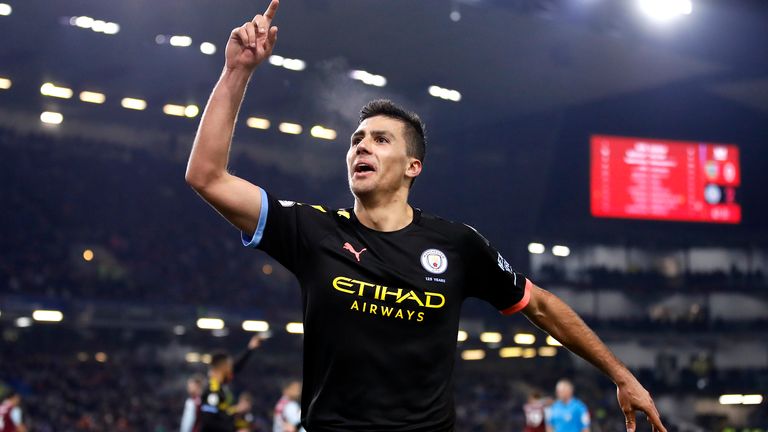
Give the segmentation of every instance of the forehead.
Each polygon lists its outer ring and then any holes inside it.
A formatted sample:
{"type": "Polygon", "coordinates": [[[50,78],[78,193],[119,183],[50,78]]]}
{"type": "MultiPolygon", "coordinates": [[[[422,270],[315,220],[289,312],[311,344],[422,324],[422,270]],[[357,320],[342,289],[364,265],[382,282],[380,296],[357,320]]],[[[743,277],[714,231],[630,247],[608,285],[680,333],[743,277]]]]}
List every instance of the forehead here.
{"type": "Polygon", "coordinates": [[[361,122],[353,134],[366,133],[370,131],[385,131],[390,133],[393,135],[401,135],[404,127],[403,122],[398,119],[381,115],[377,115],[366,119],[361,122]]]}

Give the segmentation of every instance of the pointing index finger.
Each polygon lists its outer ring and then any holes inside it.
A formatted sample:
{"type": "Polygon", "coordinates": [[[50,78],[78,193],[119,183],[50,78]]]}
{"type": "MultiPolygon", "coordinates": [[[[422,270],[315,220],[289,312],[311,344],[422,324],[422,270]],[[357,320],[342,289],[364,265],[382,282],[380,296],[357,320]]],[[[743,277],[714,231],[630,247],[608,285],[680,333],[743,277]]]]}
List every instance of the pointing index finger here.
{"type": "Polygon", "coordinates": [[[274,18],[279,6],[279,0],[271,0],[271,1],[264,15],[265,18],[270,21],[274,18]]]}

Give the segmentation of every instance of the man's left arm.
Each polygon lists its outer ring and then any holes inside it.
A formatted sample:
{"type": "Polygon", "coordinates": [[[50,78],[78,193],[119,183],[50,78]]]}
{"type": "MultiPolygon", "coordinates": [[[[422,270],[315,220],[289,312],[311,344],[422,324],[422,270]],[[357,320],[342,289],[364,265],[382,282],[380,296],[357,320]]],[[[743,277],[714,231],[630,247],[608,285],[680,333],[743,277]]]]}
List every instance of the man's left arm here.
{"type": "Polygon", "coordinates": [[[570,307],[552,293],[533,285],[531,289],[529,303],[521,310],[531,322],[555,338],[564,346],[589,362],[607,375],[617,385],[617,399],[626,419],[627,432],[634,432],[636,428],[635,411],[644,411],[655,431],[666,432],[653,401],[650,395],[627,368],[620,362],[598,337],[570,307]]]}

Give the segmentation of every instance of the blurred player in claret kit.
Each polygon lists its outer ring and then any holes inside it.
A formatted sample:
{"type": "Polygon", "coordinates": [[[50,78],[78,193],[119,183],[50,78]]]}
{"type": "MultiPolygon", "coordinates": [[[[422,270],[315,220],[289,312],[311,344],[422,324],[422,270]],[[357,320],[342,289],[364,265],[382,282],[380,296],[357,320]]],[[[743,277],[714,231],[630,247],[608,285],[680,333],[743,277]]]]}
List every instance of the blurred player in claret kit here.
{"type": "Polygon", "coordinates": [[[21,396],[15,392],[11,392],[6,394],[0,406],[0,432],[26,432],[27,428],[24,422],[21,406],[21,396]]]}
{"type": "Polygon", "coordinates": [[[301,424],[301,409],[298,402],[301,396],[301,383],[295,379],[287,383],[283,388],[282,396],[275,406],[273,420],[273,432],[295,432],[302,431],[301,424]]]}
{"type": "Polygon", "coordinates": [[[213,353],[209,369],[209,379],[201,395],[201,403],[196,424],[195,431],[204,432],[235,432],[235,415],[241,414],[250,409],[250,405],[245,402],[236,404],[233,394],[229,386],[236,374],[242,370],[255,349],[260,345],[260,336],[253,336],[249,342],[247,349],[234,361],[229,354],[223,352],[213,353]]]}
{"type": "Polygon", "coordinates": [[[527,403],[523,405],[523,409],[525,417],[525,425],[524,432],[546,432],[546,413],[551,402],[543,398],[540,392],[534,391],[530,393],[527,403]]]}
{"type": "Polygon", "coordinates": [[[197,416],[201,403],[201,396],[203,385],[205,381],[204,376],[197,374],[190,377],[187,381],[187,390],[188,396],[185,402],[184,409],[181,420],[180,432],[191,432],[195,431],[195,427],[197,420],[197,416]]]}
{"type": "MultiPolygon", "coordinates": [[[[532,322],[608,375],[616,383],[619,404],[627,419],[627,430],[635,430],[635,410],[645,412],[654,428],[665,431],[650,395],[570,307],[514,270],[483,236],[467,225],[450,222],[408,205],[409,191],[422,170],[426,152],[424,126],[418,116],[387,100],[374,100],[362,108],[359,123],[351,135],[346,156],[347,176],[355,204],[350,208],[336,209],[279,199],[260,187],[227,172],[231,142],[238,111],[255,67],[270,56],[278,37],[278,28],[272,25],[279,3],[273,0],[266,11],[232,30],[225,52],[225,65],[203,114],[188,163],[186,180],[195,191],[241,232],[243,245],[264,250],[297,276],[302,290],[304,329],[304,373],[301,409],[302,425],[311,432],[453,431],[455,420],[452,378],[461,305],[468,296],[484,299],[506,315],[521,311],[532,322]]],[[[370,31],[392,31],[393,22],[377,22],[377,16],[370,16],[370,31]]],[[[251,87],[254,92],[273,84],[255,81],[251,87]]],[[[285,159],[298,157],[286,152],[285,159]]]]}

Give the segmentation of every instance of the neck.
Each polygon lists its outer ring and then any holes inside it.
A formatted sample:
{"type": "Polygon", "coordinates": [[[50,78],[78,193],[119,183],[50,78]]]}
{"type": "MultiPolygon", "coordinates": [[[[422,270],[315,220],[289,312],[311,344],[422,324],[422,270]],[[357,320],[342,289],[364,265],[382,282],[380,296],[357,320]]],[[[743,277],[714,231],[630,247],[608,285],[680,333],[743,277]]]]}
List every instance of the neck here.
{"type": "Polygon", "coordinates": [[[378,231],[389,232],[400,230],[410,224],[413,219],[413,210],[407,202],[407,197],[408,193],[406,189],[402,189],[394,193],[384,196],[356,196],[355,199],[354,211],[357,218],[364,226],[378,231]]]}

